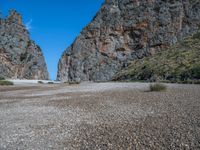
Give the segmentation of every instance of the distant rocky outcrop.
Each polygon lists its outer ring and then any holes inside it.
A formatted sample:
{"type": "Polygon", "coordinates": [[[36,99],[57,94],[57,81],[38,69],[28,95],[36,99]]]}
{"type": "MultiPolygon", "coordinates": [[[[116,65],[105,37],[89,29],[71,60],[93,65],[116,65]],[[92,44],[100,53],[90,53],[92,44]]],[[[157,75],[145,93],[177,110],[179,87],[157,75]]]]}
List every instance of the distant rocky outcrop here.
{"type": "Polygon", "coordinates": [[[14,10],[10,11],[9,16],[5,19],[0,17],[0,76],[8,78],[21,79],[48,79],[49,77],[45,61],[43,55],[42,51],[39,46],[34,43],[34,41],[30,40],[29,33],[23,24],[21,15],[14,10]]]}
{"type": "Polygon", "coordinates": [[[75,80],[79,80],[106,81],[111,80],[114,75],[119,71],[130,64],[130,62],[136,59],[140,59],[146,56],[152,55],[159,50],[170,46],[190,35],[193,35],[197,31],[200,24],[200,0],[177,0],[179,1],[171,0],[106,0],[90,24],[86,27],[83,30],[73,43],[63,54],[59,62],[57,79],[62,81],[75,80]]]}

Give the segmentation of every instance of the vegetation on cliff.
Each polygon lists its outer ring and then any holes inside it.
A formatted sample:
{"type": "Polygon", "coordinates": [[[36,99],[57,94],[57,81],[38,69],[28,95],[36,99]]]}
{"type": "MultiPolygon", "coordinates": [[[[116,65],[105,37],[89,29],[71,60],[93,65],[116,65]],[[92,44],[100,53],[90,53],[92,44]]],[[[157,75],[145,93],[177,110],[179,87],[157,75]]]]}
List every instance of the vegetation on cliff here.
{"type": "Polygon", "coordinates": [[[200,30],[198,33],[191,37],[187,38],[181,42],[167,49],[164,49],[161,51],[152,56],[147,57],[133,61],[128,67],[117,73],[113,80],[133,80],[156,81],[174,82],[187,83],[200,83],[200,30]]]}

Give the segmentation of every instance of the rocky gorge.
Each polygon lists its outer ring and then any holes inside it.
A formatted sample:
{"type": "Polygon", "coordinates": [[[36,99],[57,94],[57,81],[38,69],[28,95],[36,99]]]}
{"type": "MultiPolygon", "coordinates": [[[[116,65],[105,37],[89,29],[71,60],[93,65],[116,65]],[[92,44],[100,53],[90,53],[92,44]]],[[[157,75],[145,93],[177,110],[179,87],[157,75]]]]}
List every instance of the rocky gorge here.
{"type": "Polygon", "coordinates": [[[21,15],[16,11],[15,10],[11,10],[7,18],[0,18],[0,76],[5,78],[20,79],[49,79],[49,75],[47,69],[47,68],[43,54],[41,49],[37,44],[36,46],[35,42],[30,39],[28,30],[26,28],[23,24],[21,15]]]}
{"type": "Polygon", "coordinates": [[[112,80],[116,73],[128,66],[133,61],[147,56],[154,55],[155,53],[171,46],[187,37],[196,33],[200,25],[200,2],[197,0],[181,0],[177,1],[173,0],[106,0],[94,18],[82,31],[71,46],[64,51],[58,65],[58,70],[57,79],[61,81],[79,80],[86,81],[107,81],[112,80]]]}

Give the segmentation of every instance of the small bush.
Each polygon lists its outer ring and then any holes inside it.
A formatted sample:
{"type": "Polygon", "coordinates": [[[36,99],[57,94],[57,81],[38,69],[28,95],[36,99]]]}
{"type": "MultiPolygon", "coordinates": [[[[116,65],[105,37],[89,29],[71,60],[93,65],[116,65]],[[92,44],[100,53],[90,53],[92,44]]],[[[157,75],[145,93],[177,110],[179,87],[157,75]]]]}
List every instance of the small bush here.
{"type": "Polygon", "coordinates": [[[0,75],[0,80],[5,80],[5,78],[1,76],[0,75]]]}
{"type": "Polygon", "coordinates": [[[24,54],[23,52],[20,56],[20,61],[24,61],[27,57],[28,53],[26,51],[24,54]]]}
{"type": "Polygon", "coordinates": [[[80,84],[80,81],[70,81],[67,83],[72,84],[80,84]]]}
{"type": "Polygon", "coordinates": [[[54,84],[54,82],[48,82],[48,84],[54,84]]]}
{"type": "Polygon", "coordinates": [[[14,85],[14,83],[10,81],[2,80],[0,80],[0,85],[4,86],[5,85],[14,85]]]}
{"type": "Polygon", "coordinates": [[[44,82],[42,81],[38,81],[39,84],[44,84],[44,82]]]}
{"type": "Polygon", "coordinates": [[[81,83],[81,79],[80,78],[76,78],[73,80],[68,81],[69,84],[80,84],[81,83]]]}
{"type": "Polygon", "coordinates": [[[197,32],[197,33],[193,35],[193,39],[200,39],[200,31],[197,32]]]}
{"type": "Polygon", "coordinates": [[[160,91],[164,91],[168,88],[163,84],[159,83],[154,83],[156,84],[150,84],[149,89],[149,91],[154,92],[152,91],[157,91],[155,92],[160,91]]]}
{"type": "Polygon", "coordinates": [[[200,80],[196,80],[195,79],[194,84],[200,84],[200,80]]]}

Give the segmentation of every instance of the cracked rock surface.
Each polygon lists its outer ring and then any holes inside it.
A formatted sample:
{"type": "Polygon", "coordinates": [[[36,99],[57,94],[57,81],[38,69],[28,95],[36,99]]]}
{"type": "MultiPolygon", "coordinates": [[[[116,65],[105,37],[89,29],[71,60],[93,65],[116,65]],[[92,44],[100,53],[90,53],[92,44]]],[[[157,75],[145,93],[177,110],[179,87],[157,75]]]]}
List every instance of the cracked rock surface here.
{"type": "Polygon", "coordinates": [[[66,49],[61,58],[58,65],[58,72],[57,79],[63,81],[75,80],[92,81],[106,81],[111,80],[114,75],[120,70],[130,64],[130,61],[154,54],[157,50],[164,49],[180,41],[186,37],[195,34],[200,25],[200,4],[199,0],[177,0],[179,1],[171,0],[106,0],[94,18],[82,31],[71,46],[66,49]]]}
{"type": "Polygon", "coordinates": [[[44,58],[41,48],[37,45],[36,46],[35,42],[30,39],[28,30],[26,28],[23,24],[22,22],[22,18],[20,14],[14,10],[11,10],[7,18],[1,18],[0,16],[0,76],[7,78],[20,79],[48,79],[49,77],[46,64],[44,58]]]}

